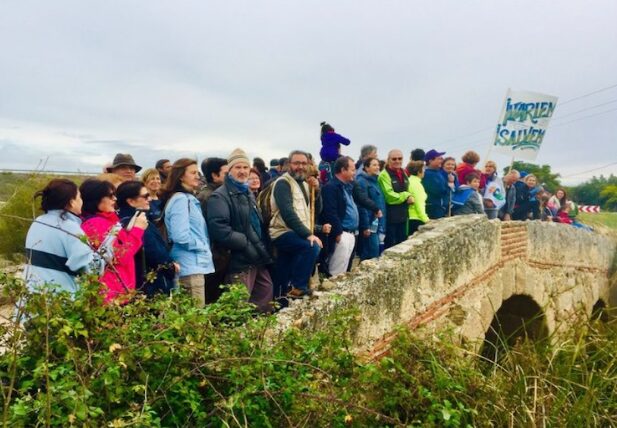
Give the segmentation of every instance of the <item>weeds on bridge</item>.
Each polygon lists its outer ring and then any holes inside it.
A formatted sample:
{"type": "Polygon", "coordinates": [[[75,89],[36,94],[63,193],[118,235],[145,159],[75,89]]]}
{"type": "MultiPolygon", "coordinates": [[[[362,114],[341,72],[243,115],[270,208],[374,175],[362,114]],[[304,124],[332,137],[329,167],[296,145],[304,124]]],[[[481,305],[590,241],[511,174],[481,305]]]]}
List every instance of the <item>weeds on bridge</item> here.
{"type": "Polygon", "coordinates": [[[253,427],[318,426],[528,426],[535,423],[559,426],[615,425],[617,414],[615,388],[617,380],[617,335],[611,324],[580,325],[568,340],[554,348],[547,347],[536,352],[525,342],[517,344],[500,362],[489,369],[477,355],[469,354],[446,339],[420,340],[407,331],[400,331],[388,356],[377,362],[364,362],[352,355],[349,335],[356,314],[344,313],[329,321],[330,331],[315,334],[293,329],[279,339],[267,334],[275,319],[255,315],[243,287],[232,287],[219,302],[199,310],[183,293],[148,301],[137,297],[126,306],[102,306],[99,285],[92,277],[83,281],[82,290],[74,298],[64,293],[29,294],[18,280],[2,276],[0,281],[23,313],[22,323],[5,324],[2,328],[4,353],[0,356],[1,404],[3,426],[249,426],[253,427]]]}

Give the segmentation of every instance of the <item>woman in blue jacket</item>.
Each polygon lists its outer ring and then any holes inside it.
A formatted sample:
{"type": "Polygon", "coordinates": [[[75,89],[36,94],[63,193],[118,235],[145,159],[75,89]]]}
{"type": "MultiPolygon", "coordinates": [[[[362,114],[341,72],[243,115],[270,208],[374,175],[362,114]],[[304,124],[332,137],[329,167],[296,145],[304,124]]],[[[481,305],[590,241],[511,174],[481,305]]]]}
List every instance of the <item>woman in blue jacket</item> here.
{"type": "Polygon", "coordinates": [[[45,284],[52,284],[64,291],[77,292],[76,276],[81,273],[93,271],[100,259],[86,242],[82,229],[80,216],[83,203],[77,185],[68,179],[52,179],[44,189],[36,193],[34,197],[41,197],[41,208],[45,213],[34,220],[28,231],[25,244],[28,260],[24,272],[24,278],[29,288],[33,290],[45,284]]]}
{"type": "Polygon", "coordinates": [[[359,220],[359,234],[358,253],[361,260],[378,257],[380,253],[380,235],[385,235],[385,222],[386,204],[384,195],[378,183],[377,178],[380,173],[380,164],[378,159],[368,158],[363,163],[363,169],[356,177],[360,193],[365,193],[378,207],[383,215],[379,217],[372,211],[358,204],[359,220]]]}
{"type": "MultiPolygon", "coordinates": [[[[143,246],[135,255],[136,288],[145,293],[149,298],[158,293],[169,294],[174,287],[175,274],[179,271],[180,266],[174,262],[169,253],[166,242],[153,222],[149,221],[142,238],[143,246]]],[[[132,220],[138,210],[148,212],[150,208],[151,195],[145,185],[139,181],[126,181],[118,186],[116,192],[117,204],[119,209],[118,214],[124,227],[129,228],[132,220]]]]}
{"type": "Polygon", "coordinates": [[[203,216],[200,204],[194,194],[201,186],[198,167],[195,159],[183,158],[175,161],[165,184],[162,197],[164,205],[164,221],[169,240],[172,244],[171,253],[172,258],[180,265],[179,282],[198,302],[202,307],[205,303],[205,274],[214,272],[214,267],[206,222],[203,216]]]}

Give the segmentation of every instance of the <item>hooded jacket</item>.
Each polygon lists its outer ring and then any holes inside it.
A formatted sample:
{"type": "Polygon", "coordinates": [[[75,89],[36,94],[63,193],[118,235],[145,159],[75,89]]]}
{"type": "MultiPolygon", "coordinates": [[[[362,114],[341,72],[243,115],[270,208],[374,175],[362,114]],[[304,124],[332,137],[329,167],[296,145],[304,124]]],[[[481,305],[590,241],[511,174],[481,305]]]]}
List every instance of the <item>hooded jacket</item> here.
{"type": "Polygon", "coordinates": [[[28,231],[25,244],[28,261],[24,270],[24,279],[31,290],[44,283],[58,285],[63,291],[77,292],[75,278],[79,273],[94,270],[95,258],[95,253],[87,244],[80,239],[84,234],[81,228],[82,220],[72,213],[62,210],[51,210],[35,219],[28,231]]]}
{"type": "Polygon", "coordinates": [[[198,200],[194,195],[184,192],[177,192],[167,201],[164,212],[164,220],[168,235],[168,239],[172,242],[171,257],[180,264],[180,277],[197,274],[205,274],[214,272],[214,268],[207,226],[198,200]]]}
{"type": "MultiPolygon", "coordinates": [[[[360,193],[365,193],[367,197],[375,203],[378,208],[382,211],[383,215],[378,222],[378,233],[385,233],[385,221],[387,214],[385,197],[377,180],[378,177],[369,175],[364,171],[360,171],[356,176],[356,180],[358,187],[360,193]]],[[[360,231],[368,229],[376,217],[375,211],[368,209],[360,204],[358,204],[359,220],[359,229],[360,231]]]]}
{"type": "Polygon", "coordinates": [[[115,212],[99,212],[87,217],[82,224],[82,228],[87,236],[93,248],[99,250],[110,241],[113,252],[113,262],[107,265],[100,280],[108,288],[104,299],[106,303],[123,294],[135,289],[136,283],[134,256],[142,246],[143,229],[135,226],[129,231],[121,227],[119,218],[115,212]]]}
{"type": "Polygon", "coordinates": [[[323,161],[329,162],[333,162],[339,157],[340,145],[350,145],[350,140],[332,131],[331,132],[327,132],[321,135],[321,142],[322,146],[320,150],[320,156],[323,161]]]}

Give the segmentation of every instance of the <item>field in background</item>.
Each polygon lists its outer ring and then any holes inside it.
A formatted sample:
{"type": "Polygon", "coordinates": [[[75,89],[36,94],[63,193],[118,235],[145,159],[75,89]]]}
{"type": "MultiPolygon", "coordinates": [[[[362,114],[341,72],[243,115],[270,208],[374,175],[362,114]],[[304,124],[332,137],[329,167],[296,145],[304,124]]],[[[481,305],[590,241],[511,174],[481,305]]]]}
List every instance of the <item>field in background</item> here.
{"type": "Polygon", "coordinates": [[[0,173],[0,201],[4,202],[13,194],[17,186],[24,183],[28,177],[27,175],[23,174],[8,173],[2,172],[4,173],[0,173]]]}
{"type": "Polygon", "coordinates": [[[593,214],[585,213],[579,213],[578,218],[580,221],[591,226],[596,227],[606,228],[611,230],[617,233],[617,212],[602,212],[593,214]]]}

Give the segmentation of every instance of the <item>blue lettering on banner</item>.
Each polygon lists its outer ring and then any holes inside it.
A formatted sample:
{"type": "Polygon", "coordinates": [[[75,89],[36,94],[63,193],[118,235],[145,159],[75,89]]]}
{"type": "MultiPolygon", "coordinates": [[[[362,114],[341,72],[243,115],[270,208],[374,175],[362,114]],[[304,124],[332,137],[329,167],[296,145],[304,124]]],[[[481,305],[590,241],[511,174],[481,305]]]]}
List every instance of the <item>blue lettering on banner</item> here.
{"type": "Polygon", "coordinates": [[[529,149],[538,150],[546,132],[546,130],[532,127],[525,129],[509,129],[501,124],[497,124],[497,128],[495,145],[500,146],[510,146],[513,150],[522,149],[529,149]]]}
{"type": "Polygon", "coordinates": [[[538,119],[547,118],[551,117],[556,106],[553,102],[531,102],[527,103],[523,102],[512,103],[512,98],[507,98],[506,103],[506,109],[502,125],[505,126],[508,121],[523,122],[523,123],[529,120],[534,124],[538,123],[538,119]]]}

